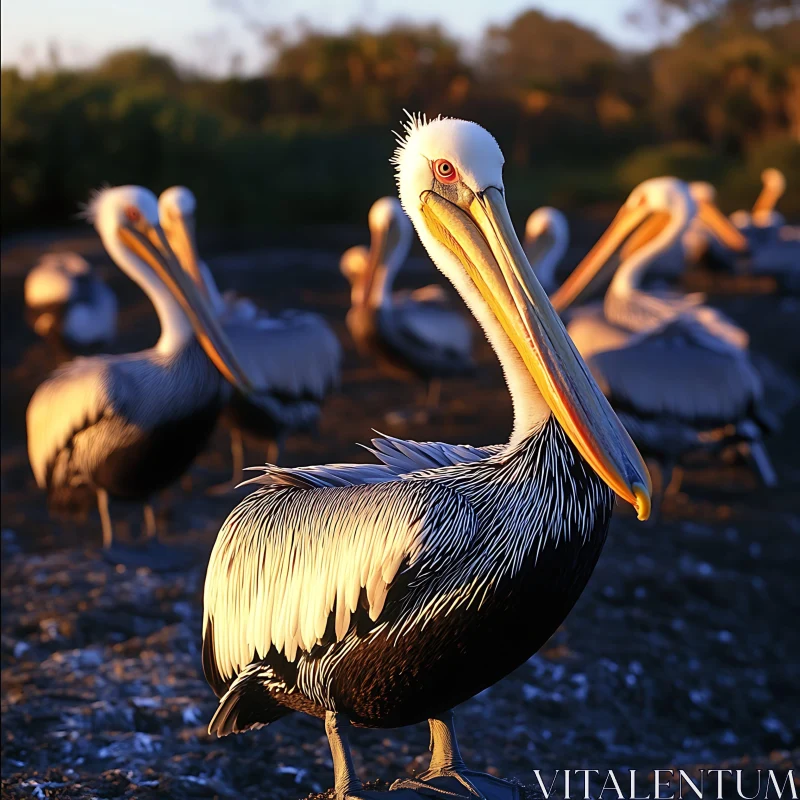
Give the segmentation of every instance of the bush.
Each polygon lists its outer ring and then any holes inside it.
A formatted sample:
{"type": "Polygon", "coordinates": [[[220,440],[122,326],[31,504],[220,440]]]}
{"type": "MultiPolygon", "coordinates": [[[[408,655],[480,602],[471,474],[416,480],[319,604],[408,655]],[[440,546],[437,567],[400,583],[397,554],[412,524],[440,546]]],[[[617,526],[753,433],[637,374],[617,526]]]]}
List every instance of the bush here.
{"type": "Polygon", "coordinates": [[[640,149],[623,161],[617,171],[617,180],[620,187],[625,193],[629,192],[640,183],[649,178],[660,176],[674,176],[687,181],[702,180],[718,185],[729,166],[729,162],[705,146],[690,142],[675,142],[664,145],[640,149]]]}

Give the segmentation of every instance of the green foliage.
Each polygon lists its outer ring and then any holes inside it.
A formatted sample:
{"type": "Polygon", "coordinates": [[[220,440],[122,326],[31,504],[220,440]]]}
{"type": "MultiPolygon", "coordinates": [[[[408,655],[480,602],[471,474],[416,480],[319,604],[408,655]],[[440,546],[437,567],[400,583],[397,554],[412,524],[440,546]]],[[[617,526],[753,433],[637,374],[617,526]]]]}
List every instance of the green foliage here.
{"type": "Polygon", "coordinates": [[[726,159],[703,145],[691,142],[674,142],[640,149],[622,162],[617,171],[617,177],[620,188],[627,193],[644,180],[657,176],[673,176],[686,180],[702,180],[717,184],[729,165],[726,159]]]}
{"type": "MultiPolygon", "coordinates": [[[[490,28],[477,58],[468,63],[456,42],[434,26],[396,25],[380,32],[355,29],[336,36],[309,29],[292,41],[277,33],[267,42],[275,55],[267,75],[216,79],[183,73],[168,56],[140,49],[115,52],[91,70],[75,72],[54,69],[25,78],[13,69],[2,71],[0,119],[0,197],[3,229],[61,223],[73,216],[92,189],[102,184],[139,183],[158,191],[174,183],[188,184],[198,195],[201,222],[230,226],[261,226],[361,220],[372,199],[394,189],[388,162],[402,109],[472,118],[492,130],[510,162],[507,180],[520,205],[549,203],[566,207],[619,199],[635,184],[658,173],[713,181],[739,205],[750,205],[763,166],[783,167],[794,193],[780,203],[786,213],[796,213],[800,124],[800,19],[760,28],[747,13],[704,18],[676,42],[651,54],[624,55],[586,28],[530,10],[503,27],[490,28]]],[[[724,4],[747,4],[748,0],[712,0],[724,4]]]]}

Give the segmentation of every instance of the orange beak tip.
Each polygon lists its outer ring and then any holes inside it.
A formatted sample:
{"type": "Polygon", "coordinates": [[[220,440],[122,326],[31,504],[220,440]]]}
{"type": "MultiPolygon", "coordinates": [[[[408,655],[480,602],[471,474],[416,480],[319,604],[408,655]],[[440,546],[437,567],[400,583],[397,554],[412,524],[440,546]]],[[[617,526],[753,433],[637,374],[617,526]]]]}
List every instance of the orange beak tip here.
{"type": "Polygon", "coordinates": [[[651,510],[651,497],[650,490],[644,484],[638,483],[634,483],[632,489],[635,500],[634,506],[639,520],[644,521],[649,518],[651,510]]]}

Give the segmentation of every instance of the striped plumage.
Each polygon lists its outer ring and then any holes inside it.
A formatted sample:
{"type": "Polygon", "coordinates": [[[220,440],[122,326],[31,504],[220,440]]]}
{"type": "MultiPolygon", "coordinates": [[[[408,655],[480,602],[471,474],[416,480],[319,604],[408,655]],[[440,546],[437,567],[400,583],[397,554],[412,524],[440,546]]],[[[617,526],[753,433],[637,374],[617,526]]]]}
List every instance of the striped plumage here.
{"type": "Polygon", "coordinates": [[[319,314],[295,310],[286,310],[276,315],[267,314],[249,299],[229,293],[221,295],[209,267],[198,259],[194,234],[196,199],[187,187],[174,186],[162,193],[159,199],[160,219],[173,247],[184,254],[182,260],[207,296],[242,366],[259,389],[258,401],[239,391],[231,390],[225,404],[223,417],[231,429],[233,472],[231,484],[236,485],[241,479],[244,452],[241,436],[245,433],[269,441],[268,461],[277,462],[281,443],[288,434],[313,427],[319,419],[323,399],[340,382],[341,348],[335,333],[319,314]]]}
{"type": "Polygon", "coordinates": [[[347,725],[390,727],[430,719],[433,754],[429,771],[402,786],[441,791],[486,785],[494,779],[467,771],[458,753],[450,708],[487,688],[532,655],[558,627],[587,583],[605,540],[616,491],[646,517],[649,511],[649,478],[640,457],[586,370],[530,269],[506,211],[502,192],[502,156],[492,137],[473,123],[440,118],[430,123],[412,118],[396,158],[401,199],[435,265],[454,283],[484,329],[503,366],[514,408],[515,428],[507,445],[479,448],[377,438],[371,449],[382,463],[281,469],[268,466],[253,482],[259,485],[230,515],[217,538],[206,575],[202,655],[205,674],[221,701],[209,728],[219,736],[265,725],[295,710],[324,717],[332,749],[337,799],[364,797],[348,752],[347,725]]]}
{"type": "Polygon", "coordinates": [[[117,300],[113,291],[92,269],[90,264],[78,254],[73,252],[46,253],[26,276],[24,291],[27,317],[36,333],[45,338],[54,337],[71,352],[86,352],[110,342],[116,334],[117,312],[117,300]]]}

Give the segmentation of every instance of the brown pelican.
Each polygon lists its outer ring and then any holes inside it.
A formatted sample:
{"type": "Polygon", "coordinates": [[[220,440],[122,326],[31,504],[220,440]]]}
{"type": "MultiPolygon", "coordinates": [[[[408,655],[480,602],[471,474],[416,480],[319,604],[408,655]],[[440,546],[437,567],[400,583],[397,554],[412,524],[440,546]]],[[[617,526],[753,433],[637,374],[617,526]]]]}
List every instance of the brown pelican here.
{"type": "Polygon", "coordinates": [[[368,216],[371,239],[370,251],[360,247],[351,248],[341,257],[341,271],[351,283],[351,308],[347,315],[347,325],[360,353],[374,358],[384,373],[399,379],[420,379],[427,384],[427,412],[432,411],[438,405],[441,378],[467,374],[473,370],[471,327],[462,313],[450,307],[440,286],[430,286],[411,292],[393,290],[395,278],[407,258],[413,239],[412,225],[396,198],[384,197],[373,203],[368,216]]]}
{"type": "MultiPolygon", "coordinates": [[[[102,522],[104,548],[109,551],[114,544],[108,498],[144,502],[177,479],[187,468],[208,439],[219,413],[225,377],[245,387],[249,385],[210,309],[178,265],[159,226],[156,197],[142,187],[127,186],[99,191],[87,211],[113,261],[144,290],[155,307],[161,326],[161,335],[154,348],[128,355],[77,358],[52,374],[34,393],[27,410],[28,452],[37,484],[47,490],[52,508],[74,508],[88,502],[97,502],[102,522]]],[[[141,557],[159,559],[166,551],[156,543],[153,512],[145,510],[149,548],[141,557]]]]}
{"type": "Polygon", "coordinates": [[[395,785],[451,797],[512,797],[510,784],[467,770],[458,751],[451,708],[490,686],[527,660],[557,629],[585,587],[601,551],[617,493],[646,519],[650,505],[650,478],[641,457],[587,369],[533,273],[509,217],[504,198],[502,153],[492,136],[473,122],[439,118],[430,122],[411,117],[395,156],[401,200],[432,260],[457,289],[482,326],[503,367],[514,408],[514,429],[508,444],[485,449],[385,440],[375,450],[388,455],[384,465],[335,465],[294,469],[266,468],[258,488],[234,509],[218,535],[205,580],[202,658],[206,677],[221,700],[209,728],[219,736],[260,727],[297,710],[323,718],[333,754],[336,798],[367,798],[354,771],[347,739],[349,725],[383,728],[430,721],[432,751],[431,768],[417,778],[395,785]]]}
{"type": "Polygon", "coordinates": [[[71,252],[46,253],[28,274],[23,288],[28,318],[35,332],[44,338],[54,337],[71,352],[83,352],[109,343],[116,334],[117,300],[113,291],[93,271],[89,263],[77,253],[71,252]]]}
{"type": "Polygon", "coordinates": [[[680,237],[694,216],[694,204],[686,185],[672,177],[648,180],[635,189],[605,234],[552,298],[555,308],[564,311],[622,245],[637,238],[636,246],[626,250],[602,304],[595,304],[573,311],[568,332],[641,451],[661,463],[662,488],[668,484],[673,470],[686,453],[703,449],[718,450],[736,441],[749,441],[751,454],[766,484],[771,485],[776,480],[762,441],[762,433],[774,424],[763,405],[763,383],[749,356],[747,334],[713,309],[702,304],[702,295],[655,294],[642,291],[641,284],[651,261],[680,237]]]}
{"type": "Polygon", "coordinates": [[[324,396],[339,382],[341,349],[337,338],[323,318],[314,313],[288,310],[276,316],[266,314],[247,298],[222,296],[207,265],[198,258],[195,237],[195,197],[187,187],[175,186],[162,193],[159,199],[160,220],[169,241],[188,271],[208,297],[237,356],[248,374],[259,387],[258,400],[238,391],[232,392],[222,414],[230,426],[233,469],[232,482],[216,488],[225,489],[240,483],[244,466],[242,431],[269,441],[267,461],[276,464],[283,439],[288,434],[314,425],[319,417],[324,396]]]}

